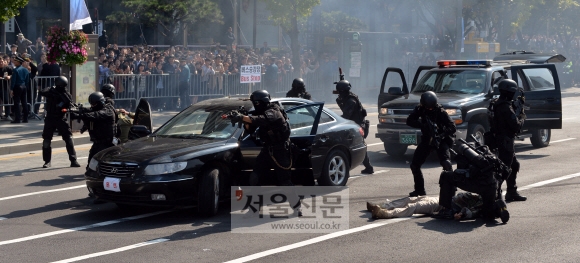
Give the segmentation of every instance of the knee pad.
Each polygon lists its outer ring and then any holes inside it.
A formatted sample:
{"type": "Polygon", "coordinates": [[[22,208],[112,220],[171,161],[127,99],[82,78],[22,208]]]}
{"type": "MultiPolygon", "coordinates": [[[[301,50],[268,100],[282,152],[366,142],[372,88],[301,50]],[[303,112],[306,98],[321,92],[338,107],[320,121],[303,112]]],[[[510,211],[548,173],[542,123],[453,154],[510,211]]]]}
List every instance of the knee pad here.
{"type": "Polygon", "coordinates": [[[51,140],[45,139],[43,141],[42,147],[45,148],[50,148],[51,146],[51,140]]]}

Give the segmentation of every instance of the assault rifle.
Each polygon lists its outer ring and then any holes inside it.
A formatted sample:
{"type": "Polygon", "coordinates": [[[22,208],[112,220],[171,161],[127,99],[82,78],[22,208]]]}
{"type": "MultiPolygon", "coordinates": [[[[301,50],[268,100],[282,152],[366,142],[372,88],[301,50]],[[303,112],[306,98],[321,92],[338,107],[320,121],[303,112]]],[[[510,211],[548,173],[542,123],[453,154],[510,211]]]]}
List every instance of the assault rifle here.
{"type": "MultiPolygon", "coordinates": [[[[240,114],[244,115],[248,115],[248,111],[246,110],[244,106],[240,106],[237,110],[233,110],[226,114],[224,114],[220,117],[223,119],[228,119],[231,121],[232,125],[232,127],[235,126],[236,122],[236,120],[232,118],[240,114]]],[[[241,128],[243,123],[244,122],[240,121],[238,123],[237,121],[238,127],[239,128],[241,128]]]]}
{"type": "MultiPolygon", "coordinates": [[[[494,176],[498,182],[499,187],[507,178],[511,172],[511,168],[506,165],[495,155],[491,152],[487,146],[482,146],[472,133],[471,137],[475,143],[475,147],[467,143],[463,138],[458,140],[463,143],[460,147],[460,151],[462,155],[466,157],[468,161],[474,165],[475,167],[479,168],[482,173],[485,173],[491,170],[494,174],[494,176]]],[[[502,188],[498,187],[498,196],[501,196],[501,189],[502,188]]]]}
{"type": "MultiPolygon", "coordinates": [[[[521,121],[525,120],[525,113],[524,109],[525,105],[525,96],[524,92],[522,88],[518,88],[515,94],[514,95],[513,105],[516,117],[519,118],[523,113],[524,119],[521,121]]],[[[520,127],[520,131],[518,131],[518,135],[521,131],[521,125],[520,127]]],[[[522,125],[523,127],[523,122],[522,125]]]]}
{"type": "MultiPolygon", "coordinates": [[[[90,110],[89,108],[85,108],[81,103],[77,104],[71,103],[71,105],[69,109],[63,109],[63,112],[75,113],[81,115],[85,113],[90,112],[90,110]]],[[[85,125],[83,125],[83,126],[80,130],[80,132],[81,134],[85,132],[89,128],[85,125]]],[[[77,120],[77,123],[81,123],[81,119],[79,117],[77,120]]],[[[72,115],[71,118],[72,120],[72,115]]]]}
{"type": "Polygon", "coordinates": [[[440,134],[438,132],[438,128],[437,124],[433,122],[427,117],[425,117],[429,134],[427,135],[430,137],[429,141],[429,145],[435,148],[436,149],[438,149],[440,145],[442,139],[440,134]]]}

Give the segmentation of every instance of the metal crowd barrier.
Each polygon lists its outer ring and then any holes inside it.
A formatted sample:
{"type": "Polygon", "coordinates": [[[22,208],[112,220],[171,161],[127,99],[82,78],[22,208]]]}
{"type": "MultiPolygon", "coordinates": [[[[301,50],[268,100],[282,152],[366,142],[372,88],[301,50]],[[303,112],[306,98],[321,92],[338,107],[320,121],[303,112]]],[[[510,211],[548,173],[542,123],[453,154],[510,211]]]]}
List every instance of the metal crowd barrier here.
{"type": "MultiPolygon", "coordinates": [[[[6,110],[9,106],[11,113],[14,113],[14,101],[10,94],[10,90],[11,82],[10,80],[0,79],[0,110],[1,116],[8,115],[6,110]]],[[[24,110],[22,114],[26,114],[28,117],[32,112],[33,108],[31,102],[33,101],[30,99],[32,95],[27,95],[27,105],[28,111],[24,110]]],[[[34,87],[32,84],[28,93],[31,94],[34,87]]],[[[40,120],[41,118],[33,113],[32,117],[38,118],[40,120]]]]}

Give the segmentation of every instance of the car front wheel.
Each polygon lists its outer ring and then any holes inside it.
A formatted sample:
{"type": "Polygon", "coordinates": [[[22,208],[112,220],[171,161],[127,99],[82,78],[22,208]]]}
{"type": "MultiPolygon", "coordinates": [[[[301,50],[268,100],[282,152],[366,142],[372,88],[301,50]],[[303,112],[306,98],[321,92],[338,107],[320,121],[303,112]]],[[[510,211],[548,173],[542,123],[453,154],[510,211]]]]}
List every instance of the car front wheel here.
{"type": "Polygon", "coordinates": [[[350,167],[346,155],[343,151],[339,150],[333,150],[327,157],[324,164],[322,173],[320,178],[318,178],[318,185],[325,186],[345,186],[349,176],[350,167]]]}
{"type": "Polygon", "coordinates": [[[216,215],[218,211],[219,203],[219,169],[213,168],[205,171],[200,179],[198,194],[198,210],[201,216],[208,217],[216,215]]]}
{"type": "Polygon", "coordinates": [[[532,135],[530,139],[532,144],[535,148],[540,148],[547,147],[549,144],[551,137],[551,130],[549,129],[540,129],[538,130],[534,130],[532,131],[532,135]]]}
{"type": "Polygon", "coordinates": [[[469,124],[468,128],[466,141],[470,142],[474,142],[473,138],[470,136],[472,135],[475,137],[476,141],[483,145],[485,144],[484,137],[485,129],[483,125],[476,123],[472,124],[469,124]]]}

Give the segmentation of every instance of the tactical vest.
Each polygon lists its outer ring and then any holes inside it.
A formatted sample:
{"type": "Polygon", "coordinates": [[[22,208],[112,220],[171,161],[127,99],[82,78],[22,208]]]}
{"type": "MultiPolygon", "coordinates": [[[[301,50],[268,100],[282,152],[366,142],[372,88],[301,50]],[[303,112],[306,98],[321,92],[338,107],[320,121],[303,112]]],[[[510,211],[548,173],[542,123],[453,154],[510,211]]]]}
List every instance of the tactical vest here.
{"type": "Polygon", "coordinates": [[[284,110],[277,106],[277,104],[271,104],[268,108],[264,113],[268,124],[264,127],[260,127],[259,133],[261,139],[265,143],[270,145],[283,143],[288,141],[291,132],[287,116],[284,110]]]}
{"type": "Polygon", "coordinates": [[[363,124],[364,120],[367,115],[367,113],[362,104],[356,95],[351,92],[350,91],[348,95],[343,97],[341,96],[337,99],[337,103],[338,103],[341,110],[345,102],[352,98],[356,101],[357,106],[354,110],[354,112],[351,116],[351,120],[357,123],[358,124],[363,124]]]}

